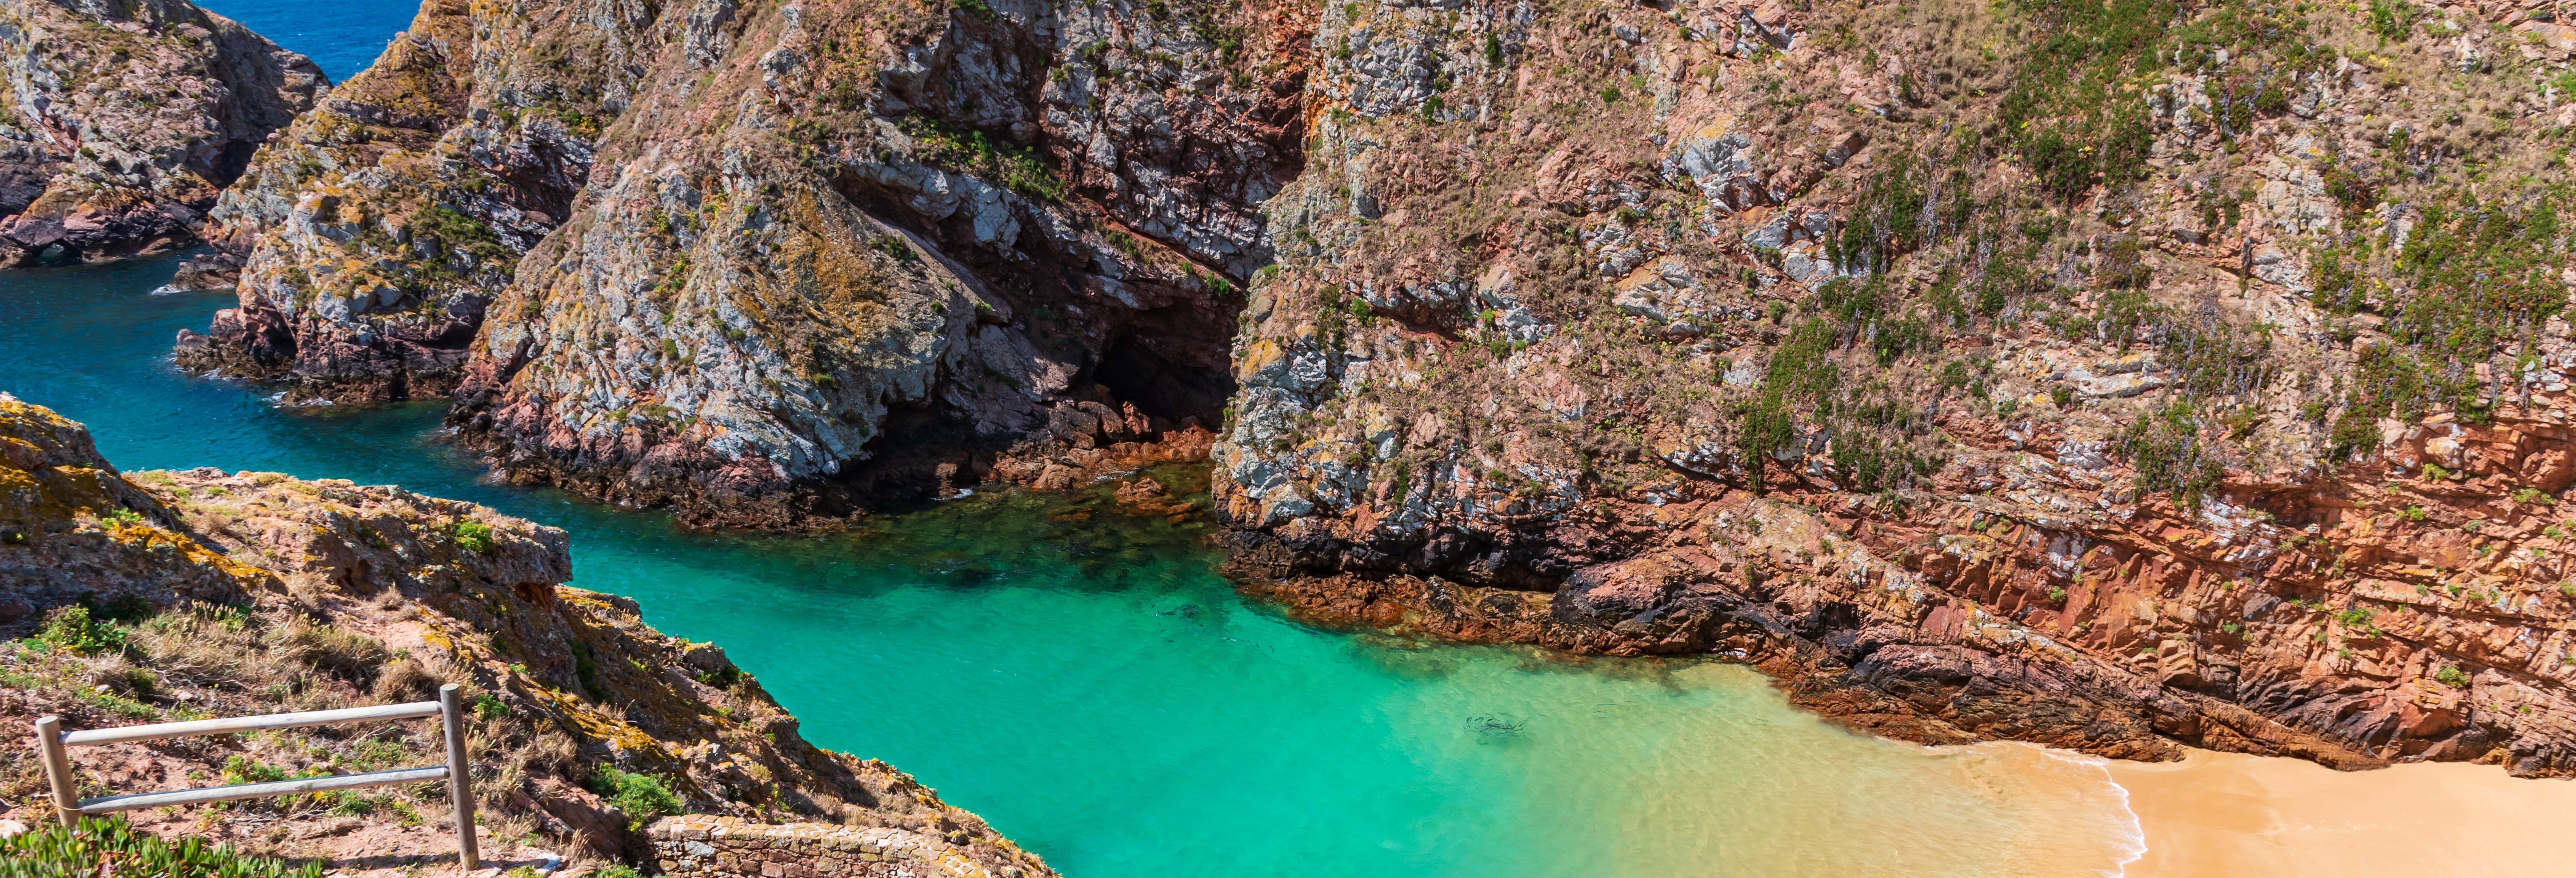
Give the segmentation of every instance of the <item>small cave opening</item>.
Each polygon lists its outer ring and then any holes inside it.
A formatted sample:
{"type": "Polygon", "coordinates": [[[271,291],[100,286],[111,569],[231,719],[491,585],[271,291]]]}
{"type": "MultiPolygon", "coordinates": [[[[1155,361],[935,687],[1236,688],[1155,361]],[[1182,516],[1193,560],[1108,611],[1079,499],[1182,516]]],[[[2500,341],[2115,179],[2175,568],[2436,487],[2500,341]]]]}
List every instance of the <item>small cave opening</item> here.
{"type": "Polygon", "coordinates": [[[1130,403],[1149,418],[1177,426],[1190,419],[1209,429],[1220,428],[1223,411],[1235,390],[1230,365],[1230,341],[1225,335],[1151,334],[1130,331],[1115,338],[1101,356],[1093,371],[1092,382],[1105,387],[1116,401],[1130,403]]]}
{"type": "Polygon", "coordinates": [[[210,168],[209,178],[217,182],[218,186],[227,186],[236,181],[246,172],[263,141],[240,139],[233,139],[225,142],[210,168]]]}

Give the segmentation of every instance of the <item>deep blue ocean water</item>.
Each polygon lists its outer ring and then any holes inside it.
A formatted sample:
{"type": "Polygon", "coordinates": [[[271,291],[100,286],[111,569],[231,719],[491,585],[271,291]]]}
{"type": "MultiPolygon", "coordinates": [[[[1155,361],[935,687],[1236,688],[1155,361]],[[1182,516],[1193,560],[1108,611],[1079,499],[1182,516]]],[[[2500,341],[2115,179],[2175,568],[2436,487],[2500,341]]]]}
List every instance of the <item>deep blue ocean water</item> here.
{"type": "Polygon", "coordinates": [[[407,28],[419,7],[418,3],[393,0],[208,0],[198,5],[240,22],[285,47],[311,57],[336,84],[371,64],[395,34],[407,28]]]}

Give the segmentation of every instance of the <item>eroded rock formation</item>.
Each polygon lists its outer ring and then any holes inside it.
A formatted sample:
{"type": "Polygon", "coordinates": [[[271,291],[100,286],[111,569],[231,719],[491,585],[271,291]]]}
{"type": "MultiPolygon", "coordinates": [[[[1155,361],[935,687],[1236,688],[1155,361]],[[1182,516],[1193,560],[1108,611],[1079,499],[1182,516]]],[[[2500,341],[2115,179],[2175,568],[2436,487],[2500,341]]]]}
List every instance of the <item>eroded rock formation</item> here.
{"type": "Polygon", "coordinates": [[[444,395],[457,387],[472,339],[492,301],[510,284],[520,257],[564,219],[590,172],[595,141],[631,94],[644,59],[663,49],[650,9],[615,3],[556,3],[498,6],[431,0],[374,64],[341,85],[266,147],[213,211],[216,262],[233,263],[240,305],[217,313],[207,333],[182,332],[178,356],[182,366],[280,382],[293,400],[352,402],[444,395]]]}
{"type": "Polygon", "coordinates": [[[981,478],[1000,464],[1043,472],[1049,456],[1152,441],[1194,422],[1213,426],[1230,389],[1222,366],[1241,284],[1269,255],[1253,206],[1295,171],[1298,67],[1283,56],[1291,31],[1245,31],[1249,10],[1168,11],[1159,18],[1115,7],[1012,3],[930,10],[811,3],[744,6],[710,27],[703,51],[670,50],[601,147],[600,164],[567,225],[535,250],[483,329],[452,421],[493,451],[503,471],[619,501],[673,505],[694,521],[782,526],[827,522],[877,503],[929,494],[943,469],[981,478]]]}
{"type": "Polygon", "coordinates": [[[237,178],[266,137],[307,107],[329,85],[316,65],[231,21],[181,0],[11,0],[0,6],[0,70],[10,89],[5,111],[0,111],[0,263],[22,265],[40,260],[79,261],[166,250],[192,242],[220,191],[237,178]]]}

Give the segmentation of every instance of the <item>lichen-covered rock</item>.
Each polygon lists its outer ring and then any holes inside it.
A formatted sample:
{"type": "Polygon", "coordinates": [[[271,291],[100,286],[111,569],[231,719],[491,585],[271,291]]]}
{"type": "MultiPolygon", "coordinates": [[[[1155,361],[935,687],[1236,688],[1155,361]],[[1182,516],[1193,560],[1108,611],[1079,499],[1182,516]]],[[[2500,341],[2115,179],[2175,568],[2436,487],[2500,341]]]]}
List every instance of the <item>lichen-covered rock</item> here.
{"type": "Polygon", "coordinates": [[[165,250],[194,241],[220,190],[238,177],[261,142],[313,102],[329,85],[316,65],[231,21],[181,0],[12,0],[0,4],[0,75],[10,87],[5,109],[0,111],[0,263],[98,259],[165,250]]]}
{"type": "Polygon", "coordinates": [[[180,518],[149,492],[136,488],[96,453],[86,429],[48,410],[0,392],[0,625],[31,624],[42,610],[83,600],[102,605],[169,604],[183,600],[236,600],[263,577],[172,530],[180,518]]]}
{"type": "Polygon", "coordinates": [[[492,307],[451,422],[491,451],[504,472],[626,502],[675,505],[691,521],[802,526],[1004,471],[1040,478],[1055,456],[1160,440],[1166,432],[1216,421],[1227,391],[1222,364],[1238,287],[1269,255],[1253,206],[1286,179],[1296,160],[1297,29],[1232,8],[1160,9],[1027,2],[928,8],[855,3],[741,4],[667,49],[601,146],[599,164],[567,223],[527,257],[511,290],[492,307]]]}
{"type": "Polygon", "coordinates": [[[265,148],[213,211],[212,237],[231,267],[240,306],[217,313],[207,333],[182,332],[178,358],[185,367],[282,382],[290,400],[351,402],[445,395],[459,382],[468,348],[489,304],[512,279],[519,257],[563,220],[590,170],[594,141],[625,104],[639,59],[661,49],[656,20],[644,10],[609,2],[494,5],[432,0],[372,66],[350,78],[265,148]]]}

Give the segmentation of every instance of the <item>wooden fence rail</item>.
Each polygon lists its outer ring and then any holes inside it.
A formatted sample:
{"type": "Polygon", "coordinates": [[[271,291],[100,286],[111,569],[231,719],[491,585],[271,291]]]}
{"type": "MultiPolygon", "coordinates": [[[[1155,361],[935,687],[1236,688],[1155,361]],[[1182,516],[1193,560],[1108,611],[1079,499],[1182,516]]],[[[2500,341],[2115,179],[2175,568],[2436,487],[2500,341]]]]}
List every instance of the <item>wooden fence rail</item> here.
{"type": "Polygon", "coordinates": [[[480,867],[460,691],[455,683],[442,686],[436,701],[333,710],[241,717],[62,732],[58,716],[42,716],[34,725],[57,816],[67,825],[76,825],[80,817],[150,807],[213,802],[437,780],[448,780],[462,869],[469,873],[480,867]],[[357,774],[80,799],[66,748],[133,741],[358,722],[420,718],[439,715],[443,724],[446,764],[357,774]]]}

